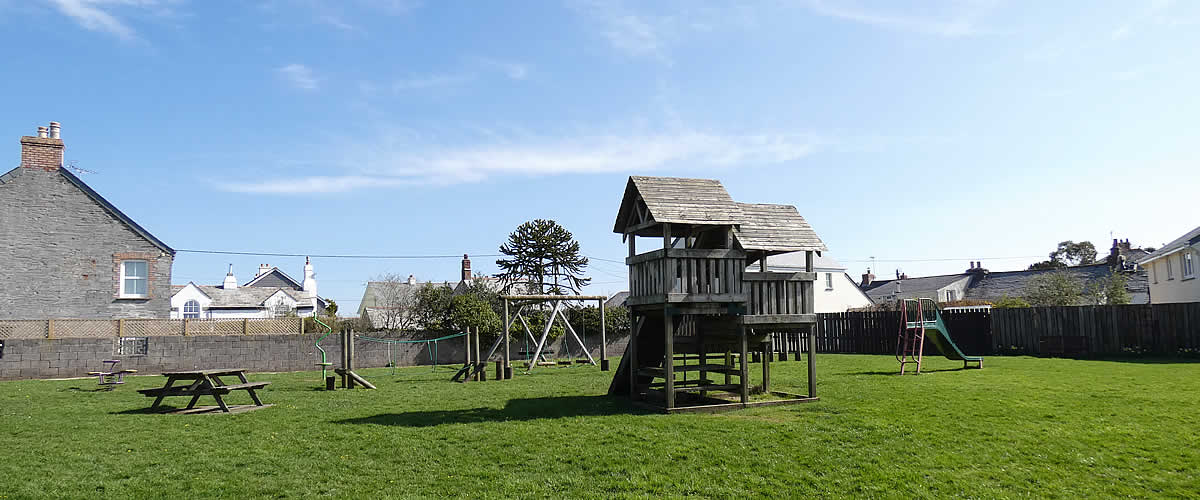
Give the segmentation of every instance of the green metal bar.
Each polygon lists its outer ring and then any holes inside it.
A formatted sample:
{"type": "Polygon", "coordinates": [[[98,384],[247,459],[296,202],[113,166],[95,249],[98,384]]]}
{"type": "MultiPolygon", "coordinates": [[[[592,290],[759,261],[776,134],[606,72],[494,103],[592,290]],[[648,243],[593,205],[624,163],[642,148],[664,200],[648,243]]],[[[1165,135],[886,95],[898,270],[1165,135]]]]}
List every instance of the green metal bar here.
{"type": "Polygon", "coordinates": [[[326,329],[326,332],[317,339],[314,345],[320,351],[321,357],[322,377],[321,379],[323,384],[327,376],[327,366],[326,351],[320,346],[320,342],[332,333],[332,328],[319,319],[314,311],[313,317],[314,321],[326,329]]]}

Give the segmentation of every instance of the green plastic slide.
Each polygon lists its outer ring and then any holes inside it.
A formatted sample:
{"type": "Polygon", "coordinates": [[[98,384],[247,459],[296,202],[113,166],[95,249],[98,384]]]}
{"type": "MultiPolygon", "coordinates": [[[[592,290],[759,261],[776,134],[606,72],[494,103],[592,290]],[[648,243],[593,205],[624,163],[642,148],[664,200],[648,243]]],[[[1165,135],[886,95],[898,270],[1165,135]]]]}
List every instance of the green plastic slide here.
{"type": "Polygon", "coordinates": [[[963,361],[964,365],[969,362],[977,363],[981,369],[983,358],[978,356],[968,356],[963,353],[953,341],[939,311],[935,309],[936,315],[936,323],[925,322],[925,335],[939,350],[943,355],[949,359],[963,361]]]}

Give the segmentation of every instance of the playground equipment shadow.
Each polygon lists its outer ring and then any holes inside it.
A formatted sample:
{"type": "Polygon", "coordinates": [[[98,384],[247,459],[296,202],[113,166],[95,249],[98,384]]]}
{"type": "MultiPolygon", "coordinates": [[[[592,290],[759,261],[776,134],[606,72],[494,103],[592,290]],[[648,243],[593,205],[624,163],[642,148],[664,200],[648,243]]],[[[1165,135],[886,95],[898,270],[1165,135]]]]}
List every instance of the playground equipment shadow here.
{"type": "Polygon", "coordinates": [[[487,422],[510,422],[561,418],[639,414],[649,414],[653,412],[634,408],[626,401],[606,396],[570,396],[518,399],[509,400],[503,408],[484,407],[450,410],[435,410],[398,413],[386,413],[370,416],[332,421],[338,424],[366,424],[411,427],[429,427],[447,424],[465,424],[487,422]]]}

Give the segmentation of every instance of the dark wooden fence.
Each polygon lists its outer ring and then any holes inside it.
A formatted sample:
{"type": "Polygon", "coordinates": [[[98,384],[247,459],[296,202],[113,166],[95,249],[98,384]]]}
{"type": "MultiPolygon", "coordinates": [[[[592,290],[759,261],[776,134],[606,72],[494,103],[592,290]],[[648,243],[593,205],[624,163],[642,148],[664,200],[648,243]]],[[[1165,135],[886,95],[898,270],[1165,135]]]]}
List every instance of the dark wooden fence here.
{"type": "MultiPolygon", "coordinates": [[[[943,312],[943,318],[954,341],[966,355],[1018,354],[1049,355],[1102,355],[1141,354],[1160,355],[1197,354],[1200,350],[1200,303],[1179,304],[1050,307],[995,309],[989,311],[943,312]]],[[[816,334],[818,353],[894,354],[900,326],[900,313],[893,311],[823,313],[818,315],[816,334]]],[[[927,344],[926,352],[937,352],[933,346],[927,344]]]]}

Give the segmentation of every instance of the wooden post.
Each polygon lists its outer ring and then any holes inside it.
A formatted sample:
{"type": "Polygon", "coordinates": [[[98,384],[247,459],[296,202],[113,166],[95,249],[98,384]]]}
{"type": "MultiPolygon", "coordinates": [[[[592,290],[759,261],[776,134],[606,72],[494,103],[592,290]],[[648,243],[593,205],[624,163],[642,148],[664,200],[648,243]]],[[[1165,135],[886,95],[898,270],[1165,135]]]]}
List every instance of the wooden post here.
{"type": "Polygon", "coordinates": [[[731,375],[729,371],[734,365],[732,359],[732,353],[727,349],[725,354],[725,358],[724,365],[725,363],[724,378],[724,385],[731,385],[731,375]]]}
{"type": "MultiPolygon", "coordinates": [[[[47,319],[46,336],[47,339],[54,339],[54,319],[47,319]]],[[[122,322],[125,320],[121,319],[120,322],[122,322]]]]}
{"type": "Polygon", "coordinates": [[[761,346],[763,352],[762,361],[762,392],[768,395],[770,391],[769,387],[770,383],[770,366],[771,358],[769,350],[770,346],[769,342],[764,341],[761,346]]]}
{"type": "Polygon", "coordinates": [[[119,319],[117,323],[118,328],[117,329],[117,337],[120,338],[124,336],[125,330],[125,319],[119,319]]]}
{"type": "Polygon", "coordinates": [[[469,367],[472,363],[472,346],[470,330],[468,327],[465,332],[465,365],[469,367]]]}
{"type": "MultiPolygon", "coordinates": [[[[807,328],[808,338],[808,375],[809,397],[816,397],[815,366],[816,336],[815,325],[811,325],[807,328]]],[[[814,283],[809,281],[809,285],[803,287],[804,299],[804,308],[803,313],[810,314],[814,312],[813,293],[814,283]]],[[[805,258],[805,271],[809,273],[814,272],[814,251],[806,251],[805,258]]]]}
{"type": "Polygon", "coordinates": [[[504,338],[503,369],[501,375],[498,379],[502,380],[511,378],[510,339],[510,322],[509,299],[503,299],[504,313],[504,327],[503,332],[504,338]]]}
{"type": "MultiPolygon", "coordinates": [[[[485,366],[486,360],[481,359],[480,344],[480,332],[478,326],[474,330],[474,338],[473,342],[474,350],[474,355],[476,363],[481,366],[485,366]]],[[[484,378],[484,370],[475,370],[475,377],[476,381],[482,381],[484,378]]]]}
{"type": "Polygon", "coordinates": [[[244,335],[248,335],[249,331],[248,326],[248,318],[244,318],[242,322],[242,334],[244,335]]]}
{"type": "MultiPolygon", "coordinates": [[[[300,317],[302,318],[298,318],[299,324],[299,332],[302,336],[305,332],[305,323],[304,318],[300,317]]],[[[314,310],[314,318],[316,314],[314,310]]],[[[185,326],[186,324],[186,319],[185,321],[185,326]]]]}
{"type": "Polygon", "coordinates": [[[808,329],[808,397],[817,397],[816,391],[815,370],[815,361],[816,339],[814,329],[811,325],[808,329]]]}
{"type": "Polygon", "coordinates": [[[189,333],[189,324],[190,320],[186,318],[184,319],[183,320],[183,328],[182,335],[186,337],[189,333]]]}
{"type": "Polygon", "coordinates": [[[664,387],[665,399],[665,407],[669,410],[675,407],[674,374],[674,356],[673,342],[674,332],[673,317],[664,309],[663,313],[664,323],[664,337],[665,341],[664,348],[664,357],[663,366],[665,381],[664,387]]]}
{"type": "Polygon", "coordinates": [[[740,400],[744,404],[749,402],[749,382],[747,357],[748,345],[748,341],[744,324],[739,316],[739,321],[740,355],[740,400]]]}
{"type": "Polygon", "coordinates": [[[603,371],[609,371],[609,362],[607,358],[606,347],[606,325],[605,300],[597,300],[600,314],[600,347],[601,369],[603,371]]]}
{"type": "Polygon", "coordinates": [[[637,316],[631,309],[629,313],[631,319],[630,328],[631,326],[630,337],[627,350],[629,358],[627,362],[629,373],[630,395],[631,399],[637,399],[638,395],[637,388],[638,372],[637,343],[637,337],[640,326],[637,316]]]}
{"type": "Polygon", "coordinates": [[[351,329],[346,332],[347,353],[348,351],[347,364],[348,384],[348,388],[353,388],[355,383],[353,378],[348,375],[354,370],[355,351],[354,346],[354,338],[353,340],[354,333],[352,329],[351,329]]]}

